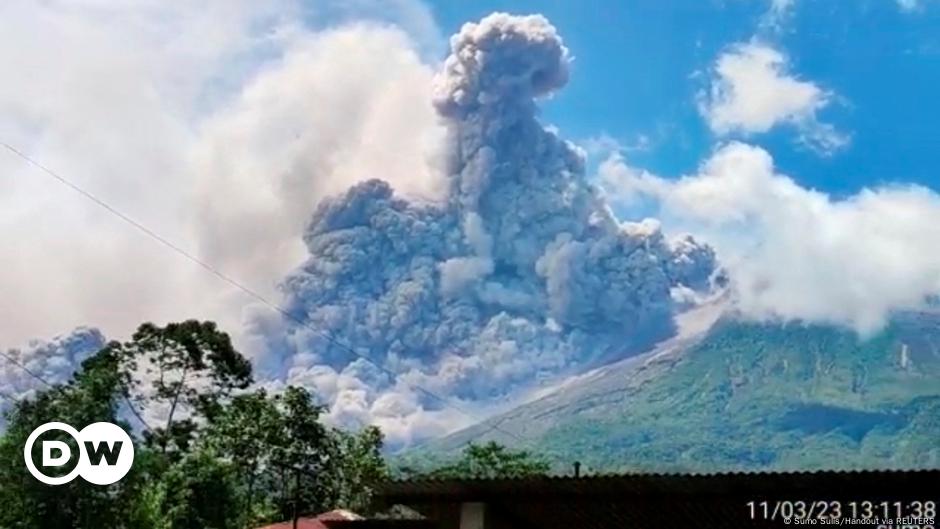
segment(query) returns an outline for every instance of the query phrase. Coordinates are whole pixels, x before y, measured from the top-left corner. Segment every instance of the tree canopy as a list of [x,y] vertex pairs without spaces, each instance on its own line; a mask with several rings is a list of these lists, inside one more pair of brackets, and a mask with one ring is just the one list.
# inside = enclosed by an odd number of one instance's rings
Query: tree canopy
[[[374,487],[390,475],[382,453],[383,433],[371,425],[353,433],[334,428],[321,421],[324,409],[306,388],[289,386],[273,391],[252,386],[251,364],[233,347],[231,339],[211,322],[186,321],[161,327],[150,323],[142,324],[127,343],[112,342],[84,361],[68,383],[52,385],[15,404],[7,414],[8,426],[0,437],[0,529],[92,528],[143,529],[245,529],[291,518],[294,512],[308,514],[341,508],[367,513]],[[78,429],[99,421],[116,423],[131,434],[135,452],[134,466],[125,478],[109,486],[94,486],[79,479],[56,487],[43,484],[28,474],[21,451],[32,430],[50,421],[64,422]],[[515,452],[494,443],[468,446],[460,459],[427,474],[440,478],[515,477],[548,472],[548,464],[527,452]],[[72,438],[54,430],[39,438],[71,442],[73,455],[79,453]],[[40,443],[34,444],[34,461],[40,457]]]
[[514,451],[493,441],[483,444],[469,444],[464,450],[461,457],[452,463],[446,464],[428,472],[423,476],[441,479],[506,479],[548,474],[551,465],[543,459],[525,450]]
[[[358,510],[367,508],[373,485],[387,475],[380,432],[371,426],[354,433],[337,430],[321,422],[322,409],[306,389],[289,386],[276,393],[251,389],[251,364],[233,347],[229,337],[210,322],[185,321],[160,327],[146,322],[126,343],[113,342],[87,359],[69,382],[45,388],[32,398],[21,400],[8,412],[8,427],[0,438],[0,529],[78,528],[219,529],[251,527],[289,518],[293,512],[314,513],[340,507]],[[57,487],[44,485],[27,473],[21,448],[34,428],[51,421],[65,422],[78,429],[98,421],[114,422],[133,434],[135,462],[131,472],[119,482],[105,487],[91,485],[79,479]],[[147,417],[147,409],[162,411],[159,423]],[[61,432],[51,432],[40,439],[50,439]],[[38,460],[40,442],[33,445]],[[74,443],[66,434],[61,440]]]

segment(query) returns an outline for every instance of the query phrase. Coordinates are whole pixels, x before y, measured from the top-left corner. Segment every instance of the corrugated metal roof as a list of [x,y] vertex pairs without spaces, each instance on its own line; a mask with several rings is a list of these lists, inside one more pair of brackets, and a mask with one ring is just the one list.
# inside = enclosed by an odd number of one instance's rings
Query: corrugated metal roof
[[940,491],[940,469],[925,470],[861,470],[794,472],[739,472],[700,474],[608,474],[577,477],[571,476],[537,476],[514,479],[419,479],[390,481],[379,487],[378,494],[383,497],[433,495],[498,495],[506,492],[542,494],[602,494],[609,491],[619,494],[690,494],[719,495],[745,491],[749,493],[774,493],[782,490],[793,491],[810,490],[832,487],[854,489],[876,487],[880,488],[887,484],[903,488],[912,487],[922,483],[934,483]]
[[[694,527],[698,529],[752,527],[782,527],[782,520],[752,520],[747,502],[787,502],[839,501],[846,505],[850,502],[902,500],[940,501],[940,469],[912,471],[835,471],[770,473],[766,472],[699,474],[628,474],[575,477],[570,476],[530,477],[517,479],[413,480],[387,482],[377,490],[378,500],[387,504],[403,504],[423,513],[441,512],[441,506],[470,502],[485,502],[489,514],[505,523],[494,527],[562,529]],[[451,526],[444,523],[439,527],[447,529]]]

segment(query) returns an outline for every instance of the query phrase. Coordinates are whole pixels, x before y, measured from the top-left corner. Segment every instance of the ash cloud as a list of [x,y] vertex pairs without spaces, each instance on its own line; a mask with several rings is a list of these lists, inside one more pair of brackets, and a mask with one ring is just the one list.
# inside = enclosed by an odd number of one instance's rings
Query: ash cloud
[[[309,327],[258,311],[248,318],[261,352],[255,358],[262,375],[314,387],[329,406],[332,419],[349,427],[371,422],[383,427],[396,445],[446,431],[470,420],[413,388],[417,385],[456,402],[493,402],[516,388],[596,362],[629,355],[674,332],[673,315],[694,293],[710,290],[718,269],[714,251],[688,237],[667,241],[656,222],[621,223],[586,178],[583,152],[538,122],[536,102],[564,86],[570,73],[570,56],[553,26],[543,17],[493,14],[474,24],[467,24],[451,40],[451,52],[435,80],[432,102],[447,130],[446,197],[438,203],[420,204],[401,199],[384,180],[368,180],[318,204],[303,236],[309,258],[282,283],[287,311],[308,322]],[[394,376],[356,357],[310,328],[325,331],[353,350],[387,367]]]
[[103,348],[105,344],[105,337],[96,329],[81,327],[67,334],[56,337],[50,340],[33,340],[24,347],[4,351],[5,358],[0,360],[0,429],[6,425],[3,413],[10,409],[14,401],[32,397],[36,391],[44,389],[45,385],[37,377],[51,384],[66,382],[85,358]]

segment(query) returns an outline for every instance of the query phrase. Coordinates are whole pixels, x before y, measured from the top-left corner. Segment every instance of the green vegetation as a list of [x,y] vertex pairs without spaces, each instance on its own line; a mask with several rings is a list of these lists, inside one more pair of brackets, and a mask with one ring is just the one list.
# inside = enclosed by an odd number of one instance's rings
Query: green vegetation
[[[917,350],[917,362],[901,367],[901,353],[912,339],[924,339],[927,334],[907,335],[898,326],[864,341],[847,332],[820,326],[731,324],[720,327],[667,374],[653,378],[637,393],[618,402],[608,401],[546,432],[544,449],[563,453],[565,445],[577,440],[590,466],[617,470],[698,471],[725,471],[737,469],[912,468],[940,466],[940,430],[919,427],[920,420],[940,410],[940,358],[932,348]],[[940,331],[933,329],[933,348],[940,343]]]
[[646,363],[611,370],[581,385],[572,386],[475,427],[401,456],[400,462],[418,469],[451,456],[467,443],[497,440],[544,453],[559,472],[570,471],[572,461],[582,461],[587,472],[634,471],[675,472],[705,472],[770,469],[787,470],[902,468],[940,468],[940,318],[932,314],[899,315],[887,329],[875,336],[860,338],[850,331],[822,325],[764,324],[724,321],[700,341]]
[[[70,382],[47,389],[31,399],[21,401],[8,413],[9,426],[0,438],[0,529],[64,528],[217,529],[253,527],[290,518],[296,501],[300,513],[316,513],[339,507],[361,510],[367,507],[373,485],[388,474],[381,452],[382,434],[373,427],[352,435],[321,424],[321,409],[306,390],[291,386],[278,395],[246,390],[251,383],[251,366],[231,345],[229,338],[212,324],[190,321],[161,327],[143,324],[128,343],[112,343],[84,362]],[[67,422],[78,429],[97,421],[115,422],[131,432],[131,427],[120,418],[137,414],[142,405],[162,404],[168,410],[166,423],[146,428],[134,438],[136,458],[131,472],[121,482],[105,487],[91,485],[80,479],[55,487],[44,485],[28,474],[21,451],[30,432],[41,424],[52,421]],[[34,459],[38,460],[40,443],[36,443]],[[72,443],[67,435],[60,439]]]
[[[69,383],[51,387],[31,398],[18,402],[8,414],[8,428],[0,437],[0,529],[91,528],[142,529],[244,529],[292,518],[293,513],[318,513],[342,507],[367,514],[374,485],[390,476],[382,453],[383,433],[371,426],[354,434],[328,427],[319,420],[323,411],[304,388],[290,386],[275,395],[260,389],[251,390],[251,365],[233,348],[228,336],[210,322],[189,321],[160,327],[144,323],[127,343],[113,342],[85,361]],[[119,482],[106,487],[91,485],[80,479],[55,487],[42,484],[26,471],[22,450],[31,431],[49,421],[65,422],[78,429],[98,421],[113,422],[132,432],[124,417],[145,425],[134,438],[135,461],[131,472]],[[468,447],[462,459],[429,473],[428,477],[514,477],[547,471],[548,464],[524,452],[513,452],[493,443]],[[146,425],[141,409],[157,405],[168,411],[162,425]],[[50,432],[40,439],[56,438],[72,445],[72,454],[78,453],[73,440],[60,432]],[[40,459],[40,443],[34,444],[34,460]]]
[[552,467],[548,461],[527,451],[513,451],[493,441],[483,444],[469,443],[459,458],[425,472],[404,467],[400,470],[405,476],[429,479],[507,479],[538,475],[547,475]]
[[[720,471],[760,469],[911,468],[940,467],[940,317],[923,315],[897,319],[884,333],[865,339],[832,327],[722,322],[701,341],[644,363],[624,364],[497,418],[499,429],[489,422],[397,458],[399,477],[452,478],[509,478],[571,470],[573,461],[582,461],[585,471]],[[294,511],[315,513],[341,507],[367,513],[373,487],[391,474],[381,453],[382,433],[374,427],[349,434],[321,423],[322,409],[305,389],[292,386],[274,394],[252,387],[251,367],[213,323],[190,322],[159,327],[145,323],[128,343],[111,343],[84,362],[72,380],[17,403],[8,414],[8,427],[0,438],[0,529],[78,528],[243,529],[290,518]],[[26,471],[22,451],[27,436],[40,424],[58,420],[79,428],[97,421],[142,423],[145,405],[167,410],[165,422],[144,426],[134,436],[136,459],[130,474],[114,485],[99,488],[79,480],[57,487],[44,486]],[[516,444],[521,437],[527,450],[510,450],[493,440]],[[499,438],[509,429],[514,439]]]

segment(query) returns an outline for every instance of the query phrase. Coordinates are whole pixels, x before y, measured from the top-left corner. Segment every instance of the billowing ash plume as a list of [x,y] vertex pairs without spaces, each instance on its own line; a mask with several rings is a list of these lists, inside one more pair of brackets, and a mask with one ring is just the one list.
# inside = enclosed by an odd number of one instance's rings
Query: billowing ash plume
[[30,397],[38,390],[44,389],[45,385],[40,379],[53,384],[67,381],[84,359],[105,346],[105,338],[97,329],[79,328],[68,334],[56,337],[48,341],[33,341],[23,348],[4,351],[4,355],[0,357],[0,428],[5,422],[2,413],[9,409],[13,401]]
[[305,326],[257,315],[251,323],[268,350],[257,361],[263,373],[315,387],[330,404],[333,419],[343,424],[378,423],[398,443],[448,428],[447,410],[412,387],[414,383],[446,397],[464,400],[491,399],[527,383],[597,361],[630,354],[673,332],[673,315],[679,303],[709,288],[717,268],[713,251],[689,238],[668,242],[655,222],[620,223],[586,179],[582,152],[537,122],[536,100],[562,87],[569,77],[569,54],[555,30],[544,17],[492,14],[476,24],[466,24],[451,41],[452,51],[436,81],[433,104],[449,130],[448,196],[443,204],[419,205],[397,198],[388,183],[370,180],[318,205],[304,237],[310,256],[283,284],[289,311],[396,373],[394,378]]

